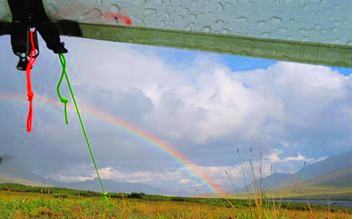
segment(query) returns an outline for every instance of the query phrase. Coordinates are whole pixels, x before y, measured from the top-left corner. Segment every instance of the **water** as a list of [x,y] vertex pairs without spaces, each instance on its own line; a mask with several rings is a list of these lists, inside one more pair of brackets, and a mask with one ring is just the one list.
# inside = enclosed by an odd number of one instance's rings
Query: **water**
[[[328,205],[332,206],[347,207],[351,208],[352,206],[352,201],[343,201],[325,200],[309,200],[310,204],[323,205],[327,206]],[[282,202],[287,203],[289,202],[294,203],[298,203],[307,204],[307,200],[288,200],[284,199],[286,200],[273,200],[276,202]]]

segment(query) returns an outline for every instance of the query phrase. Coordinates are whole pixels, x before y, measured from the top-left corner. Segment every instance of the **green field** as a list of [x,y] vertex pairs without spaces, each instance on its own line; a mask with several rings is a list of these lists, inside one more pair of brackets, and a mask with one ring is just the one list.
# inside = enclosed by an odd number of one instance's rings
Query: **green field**
[[[307,200],[305,199],[314,200],[320,200],[343,201],[352,201],[352,188],[348,187],[341,188],[326,186],[314,187],[316,186],[303,186],[298,188],[293,192],[288,192],[294,189],[289,187],[287,188],[281,188],[275,189],[265,192],[265,194],[268,198],[275,199],[296,199]],[[242,194],[238,195],[231,196],[232,198],[247,199],[247,194]]]
[[107,218],[155,219],[186,219],[190,218],[203,219],[210,219],[214,218],[219,219],[246,218],[302,218],[306,219],[335,218],[351,218],[351,209],[336,207],[296,204],[289,205],[269,202],[265,199],[261,208],[258,203],[251,200],[243,200],[229,199],[233,207],[225,199],[211,198],[197,198],[171,197],[151,195],[147,195],[140,193],[125,194],[121,193],[114,193],[110,195],[108,206],[99,193],[51,187],[33,187],[16,184],[0,184],[0,218]]

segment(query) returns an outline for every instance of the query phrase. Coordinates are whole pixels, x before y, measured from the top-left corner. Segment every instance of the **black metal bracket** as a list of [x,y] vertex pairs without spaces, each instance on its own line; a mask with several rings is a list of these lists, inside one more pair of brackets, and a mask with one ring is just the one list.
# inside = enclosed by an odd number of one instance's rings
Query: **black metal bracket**
[[[26,68],[30,54],[32,48],[30,40],[30,28],[35,28],[36,30],[34,33],[34,42],[35,46],[38,51],[37,55],[39,55],[39,49],[37,35],[37,31],[38,31],[46,43],[48,48],[57,54],[60,53],[66,53],[68,52],[64,45],[64,43],[60,42],[60,38],[59,33],[55,25],[49,19],[45,12],[42,0],[8,0],[8,1],[12,15],[12,21],[9,25],[8,29],[11,36],[11,43],[14,54],[19,57],[19,62],[17,66],[18,70],[26,70]],[[2,28],[5,29],[6,25]]]

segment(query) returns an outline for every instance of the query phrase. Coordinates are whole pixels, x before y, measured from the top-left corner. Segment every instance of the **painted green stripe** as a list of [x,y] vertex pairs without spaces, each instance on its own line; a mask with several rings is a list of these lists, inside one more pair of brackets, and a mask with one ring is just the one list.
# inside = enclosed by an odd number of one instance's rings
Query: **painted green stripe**
[[266,39],[258,38],[225,35],[221,34],[199,33],[193,32],[157,29],[137,27],[114,26],[106,25],[84,24],[79,24],[82,33],[82,37],[86,38],[119,42],[169,47],[197,50],[208,51],[220,53],[226,53],[244,56],[248,56],[287,61],[333,66],[348,67],[352,67],[352,55],[351,46],[291,41]]

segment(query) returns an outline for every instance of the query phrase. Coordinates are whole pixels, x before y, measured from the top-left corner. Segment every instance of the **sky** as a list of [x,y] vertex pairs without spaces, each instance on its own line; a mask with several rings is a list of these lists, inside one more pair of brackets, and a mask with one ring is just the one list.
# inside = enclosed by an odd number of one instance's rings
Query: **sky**
[[[238,188],[244,185],[237,152],[238,147],[244,167],[249,168],[248,160],[252,159],[257,167],[261,150],[263,154],[263,175],[270,175],[271,164],[274,172],[290,173],[299,170],[305,161],[312,163],[333,155],[351,151],[352,82],[351,69],[328,67],[184,50],[125,44],[64,37],[62,39],[69,51],[67,55],[67,68],[86,126],[102,177],[119,182],[143,183],[169,191],[203,192],[208,192],[205,182],[172,156],[152,144],[142,137],[112,123],[99,118],[92,110],[123,120],[140,130],[149,133],[186,157],[195,167],[226,191],[232,187],[225,174],[226,169]],[[0,154],[14,157],[5,165],[0,166],[0,170],[10,166],[43,178],[64,182],[77,182],[96,178],[93,167],[70,97],[69,102],[69,126],[65,125],[63,107],[55,93],[61,70],[58,57],[50,52],[41,40],[41,53],[32,72],[33,88],[35,93],[33,126],[31,134],[25,133],[28,104],[26,98],[26,74],[16,70],[17,57],[12,54],[9,37],[3,35],[0,39],[0,105],[1,109],[0,124]],[[5,99],[6,95],[18,95],[23,98]],[[65,97],[69,96],[64,82],[62,92]],[[53,104],[42,99],[51,99],[58,104]],[[246,171],[248,181],[250,173]]]

